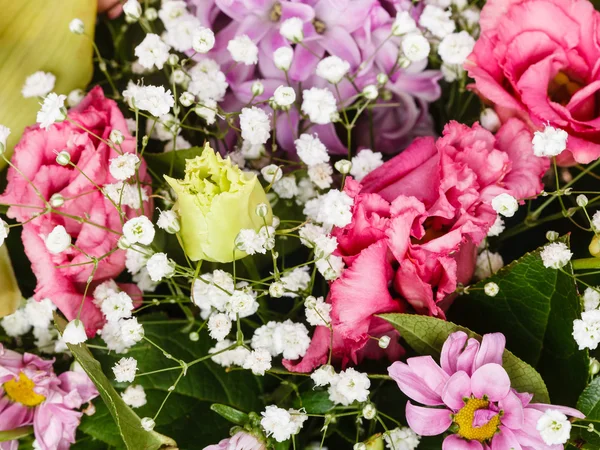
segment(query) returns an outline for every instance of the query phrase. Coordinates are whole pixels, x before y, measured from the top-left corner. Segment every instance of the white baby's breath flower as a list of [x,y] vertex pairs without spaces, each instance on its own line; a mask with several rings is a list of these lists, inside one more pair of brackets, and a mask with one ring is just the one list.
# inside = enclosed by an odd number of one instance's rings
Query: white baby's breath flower
[[369,149],[362,149],[357,155],[352,158],[352,165],[350,173],[357,181],[361,181],[364,177],[377,168],[383,165],[383,158],[381,153],[373,151]]
[[185,52],[191,49],[193,44],[193,34],[201,25],[200,20],[191,14],[185,14],[170,25],[167,29],[167,31],[164,35],[165,42],[176,50],[181,52]]
[[139,243],[145,245],[150,245],[154,239],[155,231],[153,224],[147,216],[140,216],[128,220],[123,226],[123,234],[127,241],[131,244]]
[[483,279],[488,277],[495,273],[504,266],[504,262],[502,257],[499,253],[491,252],[488,250],[483,250],[478,256],[476,262],[476,267],[474,275],[476,279]]
[[367,374],[358,372],[353,368],[349,368],[336,375],[332,381],[329,390],[330,399],[336,403],[346,406],[350,405],[355,401],[364,402],[368,399],[369,393],[370,381]]
[[518,208],[518,202],[515,197],[507,193],[502,193],[493,198],[491,202],[492,207],[497,213],[502,215],[506,217],[513,217],[516,212]]
[[160,117],[166,115],[175,104],[173,96],[170,90],[165,90],[164,86],[141,86],[135,92],[134,98],[135,106],[141,110],[145,110],[156,117]]
[[129,385],[126,389],[121,395],[122,398],[125,403],[133,408],[139,408],[143,406],[147,403],[146,394],[143,386],[139,385]]
[[6,238],[8,237],[10,229],[8,225],[4,220],[0,219],[0,247],[2,246]]
[[293,50],[289,47],[279,47],[274,51],[273,56],[274,63],[277,68],[284,71],[288,71],[291,66],[294,55]]
[[225,75],[220,69],[219,63],[209,58],[205,58],[200,61],[187,72],[191,76],[191,80],[188,86],[188,91],[197,96],[199,101],[203,102],[211,99],[217,102],[222,101],[228,88],[228,84]]
[[54,89],[56,78],[52,73],[40,71],[38,71],[27,77],[21,91],[23,98],[38,97],[44,97]]
[[165,253],[156,253],[151,256],[146,264],[146,268],[150,277],[153,281],[157,282],[165,278],[171,278],[175,273],[175,263],[171,260],[168,257]]
[[78,319],[74,319],[67,324],[62,335],[63,340],[68,344],[77,345],[87,341],[87,336],[86,332],[85,327],[82,321]]
[[392,34],[396,36],[400,36],[416,31],[417,29],[416,23],[408,11],[398,11],[394,21],[392,25]]
[[[150,432],[154,429],[155,425],[155,420],[149,417],[143,417],[140,422],[142,427],[145,431]],[[170,3],[172,2],[168,2],[166,3]]]
[[494,297],[499,293],[499,286],[494,282],[487,282],[484,287],[484,291],[487,296]]
[[402,427],[400,428],[395,428],[383,434],[387,449],[392,450],[416,450],[420,442],[420,436],[415,433],[410,427]]
[[123,5],[123,11],[125,15],[129,18],[133,20],[138,20],[141,16],[142,12],[142,8],[138,0],[127,0]]
[[475,40],[468,32],[464,31],[450,34],[444,37],[438,48],[438,53],[444,63],[454,65],[462,65],[474,48]]
[[8,315],[4,317],[0,320],[0,324],[4,329],[6,334],[11,337],[16,337],[21,336],[29,332],[32,326],[29,319],[28,315],[24,309],[19,308],[12,314]]
[[82,20],[78,18],[75,18],[70,21],[69,26],[69,30],[74,34],[78,35],[82,35],[83,34],[85,30],[85,26]]
[[210,336],[214,339],[218,341],[222,341],[229,333],[231,331],[232,323],[229,317],[225,314],[221,313],[217,313],[210,316],[207,325],[209,332]]
[[540,253],[543,264],[545,268],[559,269],[567,265],[573,255],[566,244],[561,242],[553,242],[546,245]]
[[192,34],[192,48],[197,52],[203,54],[208,52],[214,47],[215,43],[215,37],[213,31],[208,28],[204,27],[200,27],[195,30]]
[[485,108],[482,112],[480,116],[480,122],[483,127],[492,132],[496,132],[500,127],[501,123],[499,118],[496,112],[491,108]]
[[181,227],[178,215],[174,210],[166,210],[160,212],[159,217],[157,221],[157,226],[171,234],[175,234],[179,232]]
[[217,102],[213,99],[206,99],[196,105],[194,109],[195,114],[202,118],[206,121],[207,125],[212,125],[216,122],[217,112]]
[[7,140],[11,132],[10,128],[0,124],[0,155],[4,153],[7,144]]
[[130,357],[124,357],[119,360],[112,368],[115,378],[116,382],[133,382],[137,371],[137,359]]
[[419,19],[419,24],[430,32],[436,37],[442,39],[450,33],[454,32],[456,25],[451,18],[451,11],[443,9],[431,4],[427,4],[424,9]]
[[257,253],[265,254],[266,250],[264,246],[266,241],[255,230],[251,229],[242,229],[236,237],[235,242],[236,248],[245,253],[249,255],[253,255]]
[[547,125],[543,131],[536,131],[532,140],[534,154],[539,157],[552,157],[561,154],[567,147],[568,134],[566,131]]
[[280,34],[284,37],[289,41],[293,43],[298,43],[302,42],[304,38],[303,27],[303,22],[300,18],[296,17],[292,17],[282,22],[280,29]]
[[137,166],[140,161],[137,155],[130,153],[125,153],[110,160],[110,172],[113,177],[118,180],[124,181],[135,175]]
[[42,129],[46,129],[55,122],[66,120],[66,109],[64,103],[66,99],[66,95],[58,95],[52,92],[47,95],[44,99],[41,109],[37,114],[36,119]]
[[315,265],[317,269],[326,280],[332,281],[338,278],[341,274],[345,266],[342,258],[335,255],[331,255],[326,258],[322,259],[316,261]]
[[269,183],[275,183],[282,179],[283,174],[282,170],[279,166],[272,164],[266,166],[261,169],[261,173],[264,179]]
[[263,348],[259,348],[250,352],[243,364],[242,368],[251,370],[254,375],[263,376],[267,370],[271,369],[271,363],[272,357],[269,351]]
[[55,254],[59,254],[63,252],[69,248],[71,244],[71,236],[67,232],[63,225],[57,225],[45,238],[44,240],[46,248],[50,253]]
[[325,364],[316,369],[310,376],[316,386],[320,387],[321,386],[326,386],[330,384],[335,378],[336,373],[334,367],[329,364]]
[[596,287],[587,287],[584,292],[582,298],[585,311],[590,311],[598,309],[600,305],[600,288]]
[[329,56],[324,58],[317,64],[316,71],[316,75],[324,79],[333,84],[339,83],[350,70],[350,64],[346,61],[336,56]]
[[273,98],[276,105],[282,107],[287,107],[291,105],[295,102],[296,98],[296,94],[293,88],[286,86],[281,85],[277,88],[274,93]]
[[557,410],[547,409],[541,417],[537,420],[536,428],[545,443],[550,446],[566,444],[570,437],[571,424],[566,415]]
[[306,299],[305,306],[305,312],[306,318],[308,323],[314,326],[328,326],[331,322],[331,317],[330,315],[332,306],[324,301],[323,297],[316,298],[311,296]]
[[281,198],[289,199],[293,197],[298,194],[298,189],[295,177],[292,175],[283,177],[278,181],[274,183],[272,187],[274,192]]
[[310,344],[310,338],[308,335],[308,330],[304,324],[300,323],[295,323],[288,319],[285,322],[278,324],[273,333],[273,346],[277,353],[278,354],[282,354],[285,359],[294,360],[304,356]]
[[307,416],[295,410],[286,410],[270,404],[262,413],[261,425],[268,437],[272,437],[278,442],[283,442],[289,439],[293,435],[297,434],[301,429],[303,423],[307,418]]
[[308,116],[311,122],[321,125],[331,123],[332,119],[337,113],[337,107],[336,100],[333,94],[329,89],[312,87],[314,88],[303,91],[303,101],[301,107],[302,112]]
[[572,333],[573,337],[577,343],[580,350],[586,349],[587,348],[593,350],[597,348],[600,341],[600,310],[596,309],[590,311],[586,311],[582,313],[581,319],[577,319],[573,321],[573,331]]
[[252,65],[258,63],[258,48],[254,42],[246,35],[242,35],[230,40],[227,46],[227,49],[230,53],[234,61],[247,65]]
[[430,49],[430,45],[426,38],[419,34],[407,34],[402,40],[401,45],[403,53],[406,58],[412,62],[417,62],[421,61],[425,59],[429,56]]
[[298,157],[308,166],[329,162],[330,158],[328,154],[327,149],[321,141],[319,140],[318,135],[302,134],[299,138],[294,141]]
[[269,117],[262,109],[255,107],[243,108],[240,115],[240,125],[242,138],[252,144],[256,145],[261,144],[265,144],[268,140],[270,136],[270,122]]
[[162,41],[162,39],[157,35],[152,33],[148,33],[140,44],[136,47],[134,52],[140,64],[147,69],[151,69],[154,67],[161,70],[168,59],[170,47]]

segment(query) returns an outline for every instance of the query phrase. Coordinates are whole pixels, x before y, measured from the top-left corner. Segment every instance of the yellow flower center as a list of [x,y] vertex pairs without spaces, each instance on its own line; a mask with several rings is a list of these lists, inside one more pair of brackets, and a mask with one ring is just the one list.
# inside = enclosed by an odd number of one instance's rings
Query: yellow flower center
[[459,426],[458,434],[462,437],[469,440],[476,440],[480,442],[483,442],[491,439],[497,431],[500,424],[500,414],[497,414],[490,419],[486,424],[479,427],[474,427],[473,424],[476,410],[487,408],[489,405],[489,401],[484,399],[470,398],[465,402],[465,406],[454,416],[454,422]]
[[574,94],[582,88],[581,84],[571,78],[563,72],[558,72],[554,78],[550,82],[548,88],[548,94],[551,100],[564,106],[564,105],[568,104]]
[[272,7],[270,11],[269,16],[270,20],[274,22],[278,22],[280,19],[282,15],[282,6],[280,2],[276,2]]
[[15,378],[3,384],[3,389],[10,400],[20,403],[26,406],[33,407],[39,405],[45,400],[45,396],[38,394],[34,391],[35,384],[31,379],[21,372],[18,379]]

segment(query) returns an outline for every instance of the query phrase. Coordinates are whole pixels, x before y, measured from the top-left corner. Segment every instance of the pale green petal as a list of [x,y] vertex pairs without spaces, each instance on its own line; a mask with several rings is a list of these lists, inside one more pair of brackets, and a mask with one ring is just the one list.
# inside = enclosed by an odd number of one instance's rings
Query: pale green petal
[[[0,124],[10,127],[12,132],[8,141],[9,156],[20,138],[24,128],[35,123],[37,111],[40,107],[38,98],[22,98],[21,90],[26,77],[39,70],[53,73],[56,77],[55,92],[67,95],[73,89],[86,87],[90,80],[93,72],[92,57],[92,43],[96,14],[96,1],[86,0],[0,0]],[[86,33],[89,37],[72,34],[69,30],[69,23],[74,17],[84,21]],[[4,161],[0,161],[0,169],[5,165]]]

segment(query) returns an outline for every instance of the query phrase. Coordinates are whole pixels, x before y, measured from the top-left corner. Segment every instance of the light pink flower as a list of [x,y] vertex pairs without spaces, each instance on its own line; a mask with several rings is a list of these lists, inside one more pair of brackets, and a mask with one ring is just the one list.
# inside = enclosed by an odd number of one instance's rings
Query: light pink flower
[[[531,147],[531,133],[522,122],[514,119],[505,124],[495,137],[476,123],[472,128],[452,121],[445,128],[443,137],[436,141],[432,138],[418,138],[406,150],[371,173],[359,184],[351,179],[346,179],[345,192],[354,199],[351,224],[331,231],[339,243],[335,254],[342,257],[347,268],[331,285],[328,300],[332,304],[333,355],[343,363],[357,363],[364,357],[378,358],[386,354],[392,360],[398,359],[402,351],[395,338],[384,353],[371,338],[396,334],[390,324],[374,316],[381,313],[398,312],[412,312],[444,318],[444,314],[459,283],[468,283],[473,274],[477,248],[498,216],[491,206],[491,200],[500,193],[507,192],[519,199],[535,195],[542,190],[541,178],[547,167],[547,161],[534,156]],[[310,371],[327,360],[329,347],[328,328],[317,328],[310,347],[303,360],[296,364],[284,360],[287,369],[301,372]]]
[[[109,160],[118,156],[117,152],[105,143],[113,129],[119,130],[126,137],[121,145],[122,152],[135,153],[135,140],[128,132],[125,120],[114,101],[105,98],[101,89],[96,86],[79,105],[68,112],[69,120],[52,125],[47,131],[36,125],[27,129],[15,150],[12,162],[21,173],[11,167],[8,172],[8,186],[0,199],[0,203],[12,204],[7,213],[8,217],[24,222],[22,236],[24,247],[38,281],[35,295],[36,299],[50,298],[69,320],[76,318],[88,278],[92,275],[93,267],[87,255],[100,258],[115,249],[122,230],[122,221],[140,214],[142,210],[123,206],[124,217],[120,217],[117,207],[99,190],[106,185],[116,183],[109,170]],[[90,294],[97,283],[117,277],[125,268],[125,251],[118,250],[98,261]],[[72,238],[72,243],[86,254],[72,247],[57,255],[47,252],[43,239],[58,225],[64,226]],[[88,296],[83,306],[81,318],[90,337],[103,325],[103,316]],[[60,194],[66,200],[57,210],[61,213],[47,213],[35,218],[46,207],[45,203],[55,194]],[[59,165],[56,161],[56,151],[68,150],[72,161],[77,167]],[[146,193],[150,194],[150,179],[143,161],[139,169],[140,180]],[[139,298],[142,293],[133,285],[122,285],[130,294]],[[145,201],[143,209],[147,215],[151,214],[152,206],[150,201]],[[85,127],[92,135],[80,128]]]
[[[22,355],[10,350],[5,350],[0,344],[0,431],[5,431],[24,426],[33,425],[36,439],[42,450],[67,450],[75,440],[75,435],[82,413],[78,411],[83,405],[99,395],[97,390],[86,374],[79,371],[67,371],[58,376],[53,371],[53,361],[44,360],[35,355],[27,353]],[[0,444],[2,450],[16,449],[18,445],[17,440]]]
[[475,80],[474,89],[494,104],[501,117],[517,116],[528,122],[532,129],[542,128],[546,123],[569,132],[567,148],[557,159],[563,164],[588,163],[600,157],[600,123],[597,94],[600,84],[600,73],[597,68],[597,62],[600,57],[600,41],[597,31],[600,15],[587,0],[489,0],[481,12],[481,35],[465,67]]
[[246,432],[240,431],[230,438],[222,440],[217,444],[211,445],[204,448],[204,450],[266,450],[266,446],[264,442],[259,441],[256,437]]
[[530,403],[533,395],[512,390],[508,374],[502,366],[502,357],[505,346],[505,337],[501,333],[485,334],[481,342],[468,338],[464,332],[457,332],[450,335],[444,344],[441,354],[441,367],[429,356],[409,358],[406,363],[394,362],[387,371],[397,383],[401,391],[412,400],[426,406],[418,406],[408,401],[406,407],[406,418],[409,425],[416,433],[425,436],[439,435],[447,431],[453,423],[457,426],[457,431],[444,439],[442,450],[488,450],[519,449],[552,450],[563,449],[562,445],[546,445],[536,428],[537,421],[546,409],[555,409],[573,417],[584,418],[583,414],[572,408],[551,405]]

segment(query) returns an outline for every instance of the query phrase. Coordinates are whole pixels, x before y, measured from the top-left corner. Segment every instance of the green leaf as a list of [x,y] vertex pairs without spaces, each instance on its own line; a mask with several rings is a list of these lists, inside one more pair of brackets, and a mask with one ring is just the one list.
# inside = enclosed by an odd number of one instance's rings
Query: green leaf
[[[546,381],[553,403],[574,405],[587,382],[589,364],[588,351],[580,351],[572,335],[572,321],[581,317],[581,304],[575,283],[571,276],[572,270],[570,263],[564,268],[565,272],[544,268],[540,255],[542,247],[503,268],[493,276],[478,283],[471,288],[469,294],[457,297],[447,317],[481,334],[492,332],[501,332],[506,336],[507,346],[519,357],[536,368]],[[493,298],[486,295],[483,290],[487,282],[495,282],[500,288],[499,293]],[[559,240],[568,244],[568,237]]]
[[249,420],[249,415],[229,406],[220,404],[214,404],[209,408],[224,418],[233,423],[238,425],[242,425],[246,424]]
[[143,157],[154,175],[159,176],[162,180],[162,175],[169,175],[176,179],[184,179],[186,159],[191,159],[202,154],[203,147],[193,147],[189,149],[172,151],[163,153],[146,153]]
[[[231,426],[230,422],[211,409],[211,405],[218,404],[246,413],[263,410],[261,379],[254,376],[248,371],[236,370],[228,372],[208,359],[189,366],[186,376],[182,377],[161,411],[156,421],[155,431],[171,436],[182,449],[203,448],[208,445],[213,444],[228,436]],[[162,352],[147,342],[143,341],[128,351],[127,356],[136,358],[138,362],[138,375],[171,367],[176,369],[148,375],[138,376],[133,384],[138,384],[144,387],[147,397],[147,404],[135,410],[140,417],[148,416],[153,417],[181,372],[175,360],[166,358]],[[173,323],[163,315],[154,315],[141,318],[147,338],[175,358],[188,362],[207,356],[213,342],[206,333],[201,333],[199,342],[191,342],[182,327],[186,324]],[[95,425],[94,414],[83,431],[104,440],[110,445],[110,437],[115,433],[109,430],[105,421],[101,420]],[[106,374],[110,373],[112,365],[123,355],[108,355],[98,352],[97,356]]]
[[33,434],[33,426],[26,426],[4,431],[0,431],[0,442],[15,440]]
[[5,245],[0,246],[0,285],[2,288],[0,291],[0,318],[13,313],[17,308],[22,296],[15,275],[6,244]]
[[[481,340],[481,336],[466,328],[447,321],[431,317],[411,314],[385,314],[380,316],[386,320],[398,330],[405,341],[419,354],[431,355],[434,359],[439,360],[443,344],[451,333],[461,330],[471,337]],[[503,365],[511,380],[512,387],[521,392],[526,392],[534,394],[534,400],[538,402],[549,403],[549,396],[543,379],[531,366],[515,356],[506,349],[503,356]]]
[[[125,403],[104,374],[99,363],[93,356],[85,344],[75,345],[67,344],[68,348],[94,383],[118,427],[121,436],[127,448],[131,450],[154,450],[168,448],[177,448],[175,441],[154,431],[149,432],[144,430],[141,425],[141,420],[135,412]],[[64,331],[67,322],[61,317],[55,313],[54,318],[56,325],[60,332]]]
[[587,386],[581,394],[577,403],[577,409],[587,416],[585,417],[591,420],[600,419],[600,377],[597,377]]
[[310,414],[324,414],[333,409],[335,405],[329,398],[328,392],[323,390],[310,390],[305,392],[301,393],[300,398],[296,398],[294,402],[294,408],[298,409],[303,408]]

